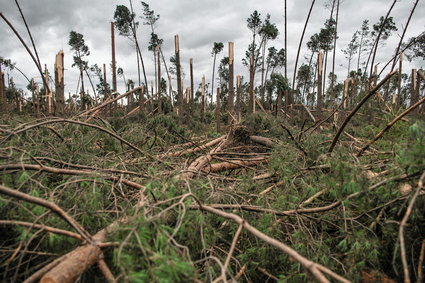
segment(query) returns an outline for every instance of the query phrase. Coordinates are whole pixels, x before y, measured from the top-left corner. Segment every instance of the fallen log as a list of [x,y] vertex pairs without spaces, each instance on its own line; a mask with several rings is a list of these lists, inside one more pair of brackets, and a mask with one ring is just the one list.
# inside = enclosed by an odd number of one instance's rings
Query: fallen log
[[178,151],[176,152],[165,153],[157,155],[157,158],[161,159],[165,157],[176,157],[186,154],[200,151],[213,146],[219,143],[224,139],[226,138],[226,135],[224,135],[207,143],[196,147]]
[[237,160],[212,164],[211,164],[202,169],[202,171],[207,172],[205,173],[216,172],[237,169],[243,167],[247,167],[257,165],[268,162],[268,160],[264,158],[258,158],[260,159],[246,160]]
[[[87,244],[79,247],[61,257],[57,265],[51,267],[51,268],[40,280],[41,283],[68,283],[75,282],[80,275],[92,265],[99,261],[102,255],[102,251],[99,244],[105,241],[107,235],[118,229],[119,225],[127,221],[127,218],[120,220],[114,222],[107,227],[103,229],[93,236],[94,244]],[[32,278],[32,280],[37,280],[37,278]]]
[[228,143],[227,136],[218,144],[218,145],[207,154],[197,158],[195,161],[193,161],[187,169],[176,177],[177,179],[182,180],[188,180],[192,178],[198,173],[209,163],[210,163],[213,158],[213,154],[222,150],[226,145]]
[[273,148],[276,144],[276,143],[271,140],[271,139],[259,136],[250,136],[249,138],[254,142],[267,147]]

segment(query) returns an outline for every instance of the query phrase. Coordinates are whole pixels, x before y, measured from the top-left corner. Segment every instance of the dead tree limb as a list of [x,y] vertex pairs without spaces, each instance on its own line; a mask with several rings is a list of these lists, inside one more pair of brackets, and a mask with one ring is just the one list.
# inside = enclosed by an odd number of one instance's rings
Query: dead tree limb
[[79,121],[75,120],[65,119],[53,119],[55,120],[50,120],[31,125],[22,129],[17,130],[5,137],[5,138],[1,143],[5,142],[13,136],[32,129],[38,127],[43,126],[48,124],[61,123],[65,123],[76,124],[80,125],[94,128],[106,133],[110,135],[121,142],[125,144],[131,148],[137,151],[143,155],[147,155],[155,159],[154,157],[149,155],[148,153],[144,152],[140,149],[115,133],[107,129],[97,125]]
[[425,101],[425,97],[424,97],[417,102],[402,113],[385,126],[385,128],[383,129],[371,140],[357,153],[357,157],[361,156],[365,150],[367,150],[369,147],[371,145],[376,141],[383,136],[385,132],[389,130],[394,124],[416,108]]
[[44,230],[48,232],[66,236],[70,237],[83,241],[84,239],[81,235],[65,230],[60,229],[39,224],[21,221],[9,220],[0,220],[0,225],[16,225],[31,228],[39,229]]
[[92,242],[92,238],[90,234],[74,219],[70,216],[63,210],[60,207],[53,203],[21,192],[4,186],[0,185],[0,193],[18,199],[45,207],[49,209],[58,215],[71,225],[83,238],[89,242]]
[[203,171],[208,172],[206,173],[214,172],[218,172],[222,171],[231,170],[243,167],[247,167],[257,165],[268,162],[268,160],[264,158],[257,158],[259,159],[247,160],[237,160],[231,161],[212,164],[211,165],[204,168]]
[[250,136],[249,138],[254,142],[267,147],[273,148],[276,144],[276,143],[271,140],[271,139],[259,136]]
[[3,14],[3,13],[0,12],[0,16],[12,30],[13,31],[29,54],[34,62],[37,68],[40,73],[43,83],[45,90],[48,90],[46,91],[50,92],[50,89],[47,82],[40,65],[39,65],[37,60],[32,53],[28,47],[25,42],[17,31],[14,27]]
[[120,176],[115,176],[107,174],[99,174],[98,172],[90,170],[84,170],[70,169],[58,168],[33,164],[25,164],[20,163],[16,164],[12,164],[0,165],[0,171],[26,170],[31,170],[40,171],[57,174],[76,175],[82,175],[97,176],[102,177],[106,179],[111,180],[118,182],[121,182],[126,185],[140,190],[144,190],[145,188],[144,186],[132,181],[125,179]]
[[290,247],[283,243],[275,239],[270,237],[249,224],[246,220],[235,214],[222,211],[209,206],[204,205],[198,202],[199,209],[209,212],[222,217],[228,219],[232,220],[237,223],[249,232],[266,243],[275,247],[283,252],[302,265],[306,269],[320,282],[331,282],[322,274],[325,273],[331,277],[339,281],[348,283],[349,281],[325,267],[310,260],[301,255],[296,251]]
[[339,137],[344,130],[345,127],[351,119],[358,111],[370,97],[372,97],[385,83],[387,81],[395,74],[398,72],[394,71],[390,73],[373,88],[360,102],[349,114],[342,124],[334,138],[330,147],[328,151],[330,154],[333,150],[339,138]]
[[[404,239],[404,228],[406,225],[416,200],[419,194],[419,192],[424,188],[425,170],[419,180],[418,186],[410,201],[405,214],[400,224],[399,231],[400,250],[403,268],[404,276],[404,282],[406,283],[410,283],[409,266],[406,257],[406,249]],[[421,280],[421,277],[417,279]]]
[[227,139],[227,135],[226,138],[221,141],[215,148],[211,150],[208,154],[201,156],[191,163],[187,170],[183,172],[177,176],[177,179],[183,180],[187,180],[193,178],[195,175],[197,173],[209,163],[211,162],[214,153],[219,152],[223,149],[228,142]]
[[157,158],[161,159],[165,157],[177,157],[182,155],[200,151],[215,145],[219,143],[224,139],[226,138],[226,135],[224,135],[220,137],[202,145],[197,146],[193,148],[188,149],[175,152],[165,153],[157,155]]

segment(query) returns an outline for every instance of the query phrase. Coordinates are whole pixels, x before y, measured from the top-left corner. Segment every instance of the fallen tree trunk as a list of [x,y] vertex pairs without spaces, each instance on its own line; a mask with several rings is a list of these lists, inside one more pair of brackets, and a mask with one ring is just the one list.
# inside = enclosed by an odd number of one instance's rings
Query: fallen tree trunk
[[254,142],[264,146],[272,148],[273,147],[277,144],[271,140],[271,139],[259,136],[250,136],[249,138]]
[[216,163],[206,167],[202,170],[207,173],[213,172],[217,172],[235,169],[239,169],[237,168],[252,166],[268,162],[268,160],[264,158],[258,158],[260,159],[246,160],[237,160],[226,162]]
[[205,167],[208,163],[210,163],[213,158],[214,153],[222,151],[222,150],[228,142],[227,137],[227,135],[219,144],[206,155],[202,156],[198,158],[193,162],[190,165],[186,170],[177,176],[177,179],[182,180],[188,180],[194,177],[196,175],[195,174],[199,173],[201,169]]
[[226,135],[224,135],[207,143],[203,145],[197,146],[193,148],[177,151],[178,152],[165,153],[157,155],[157,158],[162,159],[160,158],[169,157],[177,157],[182,155],[185,154],[201,151],[202,150],[213,146],[219,143],[224,139],[226,138]]
[[[125,222],[129,219],[125,218],[114,222],[110,225],[93,236],[94,244],[87,244],[79,247],[61,257],[57,265],[51,267],[51,268],[40,280],[41,283],[68,283],[75,282],[79,276],[91,266],[99,260],[102,254],[102,249],[97,245],[105,241],[107,235],[116,230],[120,224]],[[34,282],[38,279],[30,277],[26,282]],[[31,278],[33,281],[28,281]]]

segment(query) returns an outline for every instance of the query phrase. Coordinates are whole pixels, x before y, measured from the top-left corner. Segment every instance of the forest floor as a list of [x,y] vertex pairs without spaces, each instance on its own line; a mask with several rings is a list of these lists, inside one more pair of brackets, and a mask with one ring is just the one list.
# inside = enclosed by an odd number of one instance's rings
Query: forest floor
[[359,157],[358,151],[393,119],[393,115],[359,113],[344,130],[334,151],[329,155],[328,150],[343,115],[337,121],[317,125],[308,120],[278,118],[262,113],[247,116],[241,124],[224,127],[217,133],[211,113],[207,112],[205,124],[195,118],[180,119],[172,114],[151,116],[142,113],[123,119],[119,112],[108,118],[77,119],[41,118],[13,115],[0,118],[0,281],[17,282],[53,278],[51,282],[62,282],[67,275],[80,282],[128,281],[135,282],[298,282],[324,281],[325,277],[333,281],[384,282],[402,281],[406,274],[415,282],[422,280],[425,243],[425,191],[423,186],[425,165],[425,122],[411,117],[399,122]]

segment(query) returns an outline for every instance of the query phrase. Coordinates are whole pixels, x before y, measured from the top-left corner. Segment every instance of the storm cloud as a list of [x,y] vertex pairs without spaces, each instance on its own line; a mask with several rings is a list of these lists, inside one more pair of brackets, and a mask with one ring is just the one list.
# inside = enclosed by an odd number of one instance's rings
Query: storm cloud
[[[248,69],[240,63],[252,38],[252,34],[246,26],[246,20],[254,10],[259,10],[263,19],[269,12],[272,22],[276,24],[280,32],[278,38],[268,44],[279,49],[284,47],[284,1],[272,0],[259,1],[255,0],[158,0],[146,1],[160,18],[155,27],[156,33],[164,40],[163,51],[167,60],[174,54],[174,35],[179,33],[182,66],[188,73],[189,67],[189,59],[193,57],[196,86],[205,74],[207,83],[211,81],[212,63],[211,51],[214,42],[223,42],[225,47],[219,58],[227,55],[227,42],[231,41],[235,42],[235,73],[247,77]],[[55,54],[63,48],[65,55],[65,72],[66,92],[74,93],[78,79],[78,70],[72,67],[72,52],[68,45],[69,33],[73,30],[83,34],[90,51],[89,64],[110,65],[110,26],[116,5],[128,5],[128,1],[83,0],[20,0],[20,4],[35,39],[42,64],[46,64],[52,73]],[[380,17],[385,15],[392,2],[387,0],[347,0],[341,1],[336,60],[336,72],[340,81],[346,76],[346,60],[341,50],[347,46],[354,32],[360,28],[363,20],[368,19],[371,24],[376,23]],[[288,0],[288,77],[292,77],[297,49],[303,27],[311,2],[310,0]],[[3,21],[0,25],[1,42],[0,56],[12,60],[29,77],[33,77],[38,81],[42,81],[31,59],[7,25]],[[403,0],[395,4],[392,14],[399,30],[378,51],[376,62],[385,63],[392,57],[414,1]],[[117,65],[124,69],[126,78],[137,82],[137,72],[136,55],[132,41],[116,33]],[[323,0],[317,0],[304,38],[299,67],[308,51],[305,45],[312,34],[319,32],[330,13]],[[148,81],[154,80],[154,66],[152,53],[147,50],[150,33],[150,27],[142,25],[143,20],[138,18],[140,25],[138,32],[146,67]],[[0,0],[0,10],[13,24],[29,44],[28,37],[14,0]],[[424,23],[422,18],[425,13],[424,2],[420,1],[406,34],[405,39],[415,36],[424,30]],[[11,74],[19,88],[25,88],[27,81],[14,70]],[[423,60],[404,65],[406,73],[409,68],[423,66]],[[133,2],[137,16],[142,15],[142,7],[139,1]],[[118,78],[118,91],[123,92],[125,88],[123,80]],[[188,86],[188,75],[184,84]],[[108,79],[110,82],[110,73],[108,68]]]

